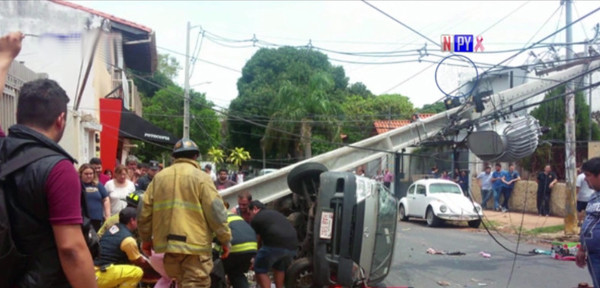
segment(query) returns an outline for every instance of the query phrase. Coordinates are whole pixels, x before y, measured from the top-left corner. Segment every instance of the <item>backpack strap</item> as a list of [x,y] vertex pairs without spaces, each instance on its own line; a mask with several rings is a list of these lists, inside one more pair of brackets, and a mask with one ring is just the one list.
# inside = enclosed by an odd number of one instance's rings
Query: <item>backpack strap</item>
[[15,157],[7,161],[1,165],[0,172],[0,180],[4,179],[8,175],[36,161],[43,158],[54,155],[60,155],[60,153],[50,149],[42,147],[33,148],[26,153]]

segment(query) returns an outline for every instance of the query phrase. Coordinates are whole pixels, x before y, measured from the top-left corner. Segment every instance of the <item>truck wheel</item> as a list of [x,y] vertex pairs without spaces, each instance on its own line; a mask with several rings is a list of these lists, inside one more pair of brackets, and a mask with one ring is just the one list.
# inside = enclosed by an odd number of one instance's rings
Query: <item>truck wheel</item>
[[318,191],[318,184],[320,180],[319,178],[321,173],[328,171],[327,167],[320,163],[314,162],[309,162],[300,165],[291,170],[287,177],[288,186],[292,192],[300,195],[304,195],[304,187],[303,183],[306,182],[307,191],[309,195],[316,195]]
[[294,261],[287,270],[285,277],[285,282],[284,286],[287,288],[309,288],[313,286],[313,278],[312,280],[313,270],[312,263],[309,258],[301,258]]
[[399,210],[400,220],[403,221],[407,221],[409,217],[406,214],[406,212],[404,206],[401,204],[400,203]]
[[441,225],[442,220],[435,215],[431,207],[428,207],[426,214],[426,218],[427,224],[429,227],[436,227]]

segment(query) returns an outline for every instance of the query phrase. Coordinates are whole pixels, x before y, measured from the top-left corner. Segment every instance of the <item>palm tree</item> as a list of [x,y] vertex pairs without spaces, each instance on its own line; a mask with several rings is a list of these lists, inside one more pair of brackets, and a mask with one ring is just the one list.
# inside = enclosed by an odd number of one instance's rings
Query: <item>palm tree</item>
[[208,155],[208,159],[210,162],[214,162],[215,164],[219,164],[224,162],[225,156],[225,152],[221,149],[215,147],[211,147],[208,151],[207,153]]
[[240,168],[243,162],[251,159],[250,153],[243,148],[235,147],[231,152],[227,160],[238,168]]
[[310,77],[307,87],[300,87],[287,80],[282,86],[274,102],[274,112],[270,119],[263,137],[263,152],[277,146],[279,156],[287,157],[291,153],[298,158],[312,158],[312,134],[317,118],[321,124],[320,128],[330,133],[330,139],[336,139],[340,129],[336,122],[335,117],[339,110],[336,104],[329,100],[329,93],[334,87],[334,82],[329,74],[322,72],[317,72]]

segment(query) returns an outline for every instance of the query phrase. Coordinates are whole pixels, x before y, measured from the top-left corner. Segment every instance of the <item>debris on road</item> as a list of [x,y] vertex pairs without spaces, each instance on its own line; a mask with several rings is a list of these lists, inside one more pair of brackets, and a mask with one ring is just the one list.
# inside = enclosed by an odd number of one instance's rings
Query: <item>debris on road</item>
[[444,251],[438,251],[432,248],[428,248],[426,251],[427,254],[442,255],[446,254],[445,253]]
[[427,254],[440,255],[458,256],[462,256],[467,254],[466,253],[459,251],[449,252],[441,250],[436,250],[432,248],[428,248],[426,251]]
[[483,257],[486,258],[491,258],[491,254],[481,251],[479,254]]
[[529,252],[529,254],[542,255],[551,255],[552,253],[552,251],[548,250],[537,249],[533,249],[533,250]]
[[450,286],[450,283],[446,281],[437,281],[437,284],[440,286]]

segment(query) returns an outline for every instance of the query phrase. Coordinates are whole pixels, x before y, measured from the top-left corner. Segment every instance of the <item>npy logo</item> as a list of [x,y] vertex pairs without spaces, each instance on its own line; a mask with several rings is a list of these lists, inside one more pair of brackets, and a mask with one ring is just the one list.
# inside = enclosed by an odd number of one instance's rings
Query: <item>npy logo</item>
[[[441,52],[483,52],[484,50],[483,41],[483,37],[481,36],[474,37],[472,34],[457,34],[453,35],[445,34],[441,36]],[[477,42],[475,45],[475,39]]]

